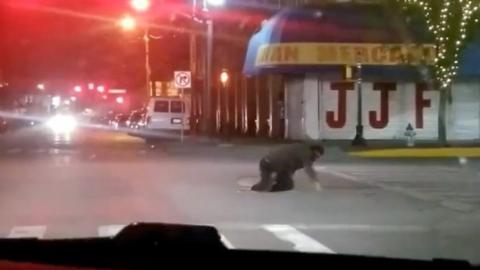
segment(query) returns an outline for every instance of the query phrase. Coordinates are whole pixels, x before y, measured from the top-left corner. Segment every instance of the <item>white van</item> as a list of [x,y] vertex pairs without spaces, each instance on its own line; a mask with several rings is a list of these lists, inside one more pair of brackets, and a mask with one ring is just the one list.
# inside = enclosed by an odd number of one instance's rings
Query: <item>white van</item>
[[189,115],[190,117],[190,108],[183,102],[181,98],[177,97],[152,97],[147,106],[146,118],[147,122],[145,128],[150,130],[169,131],[180,131],[182,128],[182,122],[184,118],[185,120],[184,131],[190,130]]

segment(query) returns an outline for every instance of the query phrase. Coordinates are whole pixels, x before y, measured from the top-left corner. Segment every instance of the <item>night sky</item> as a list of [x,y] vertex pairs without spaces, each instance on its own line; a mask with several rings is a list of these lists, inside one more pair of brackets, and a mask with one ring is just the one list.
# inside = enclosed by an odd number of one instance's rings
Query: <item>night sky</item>
[[[116,23],[125,13],[136,14],[130,8],[127,0],[1,0],[0,8],[1,60],[0,64],[5,78],[15,85],[26,87],[41,81],[55,84],[59,87],[92,81],[114,87],[141,88],[144,83],[144,45],[141,30],[126,33],[119,28]],[[151,34],[162,38],[151,42],[153,75],[154,79],[168,79],[173,70],[188,65],[188,39],[186,35],[164,30],[154,29]],[[181,0],[175,1],[162,1],[162,8],[158,7],[159,1],[153,3],[150,14],[154,23],[164,25],[172,24],[168,15],[169,8],[178,10],[185,7]]]

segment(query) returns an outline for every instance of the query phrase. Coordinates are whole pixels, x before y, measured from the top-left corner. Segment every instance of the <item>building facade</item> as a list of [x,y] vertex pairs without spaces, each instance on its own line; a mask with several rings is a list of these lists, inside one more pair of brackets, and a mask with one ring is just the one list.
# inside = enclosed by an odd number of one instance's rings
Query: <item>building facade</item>
[[[365,139],[393,140],[405,138],[405,131],[409,124],[414,128],[418,139],[436,139],[438,135],[439,92],[431,81],[431,66],[435,57],[435,47],[422,32],[398,24],[398,19],[382,4],[357,5],[349,3],[328,5],[317,9],[298,9],[282,10],[266,22],[260,31],[252,36],[246,58],[244,72],[254,77],[282,76],[283,86],[284,121],[276,121],[273,110],[274,102],[270,102],[269,123],[280,122],[286,138],[297,139],[352,140],[361,115]],[[452,94],[447,107],[447,131],[449,140],[465,140],[480,139],[480,65],[479,44],[468,45],[461,59],[459,75],[452,87]],[[362,72],[349,77],[346,70],[357,65],[361,67]],[[361,96],[362,111],[358,112],[359,92]],[[268,93],[273,92],[267,87],[264,91]]]

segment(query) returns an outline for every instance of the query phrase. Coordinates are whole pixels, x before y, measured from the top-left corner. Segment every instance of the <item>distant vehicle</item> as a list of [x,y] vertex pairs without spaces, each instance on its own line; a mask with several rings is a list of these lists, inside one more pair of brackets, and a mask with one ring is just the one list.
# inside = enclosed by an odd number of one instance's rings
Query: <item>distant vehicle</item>
[[8,124],[7,120],[1,117],[0,118],[0,133],[3,133],[7,131],[8,129]]
[[112,121],[112,125],[115,129],[126,128],[127,126],[127,124],[126,124],[129,117],[127,114],[117,114],[113,120]]
[[185,119],[184,128],[187,132],[190,128],[190,122],[189,120],[190,110],[179,97],[155,97],[151,98],[147,106],[147,110],[146,115],[147,119],[147,123],[145,128],[149,130],[170,131],[181,131],[183,122]]
[[127,127],[134,129],[139,129],[144,127],[146,123],[146,114],[145,110],[134,110],[136,111],[132,111],[126,123]]

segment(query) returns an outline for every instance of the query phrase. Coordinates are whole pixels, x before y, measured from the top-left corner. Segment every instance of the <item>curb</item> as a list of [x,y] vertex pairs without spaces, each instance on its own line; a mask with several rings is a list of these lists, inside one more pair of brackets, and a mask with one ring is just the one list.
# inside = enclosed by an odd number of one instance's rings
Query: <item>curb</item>
[[451,148],[408,148],[386,149],[367,150],[361,151],[355,151],[347,152],[349,156],[361,158],[480,158],[480,147],[453,147]]

